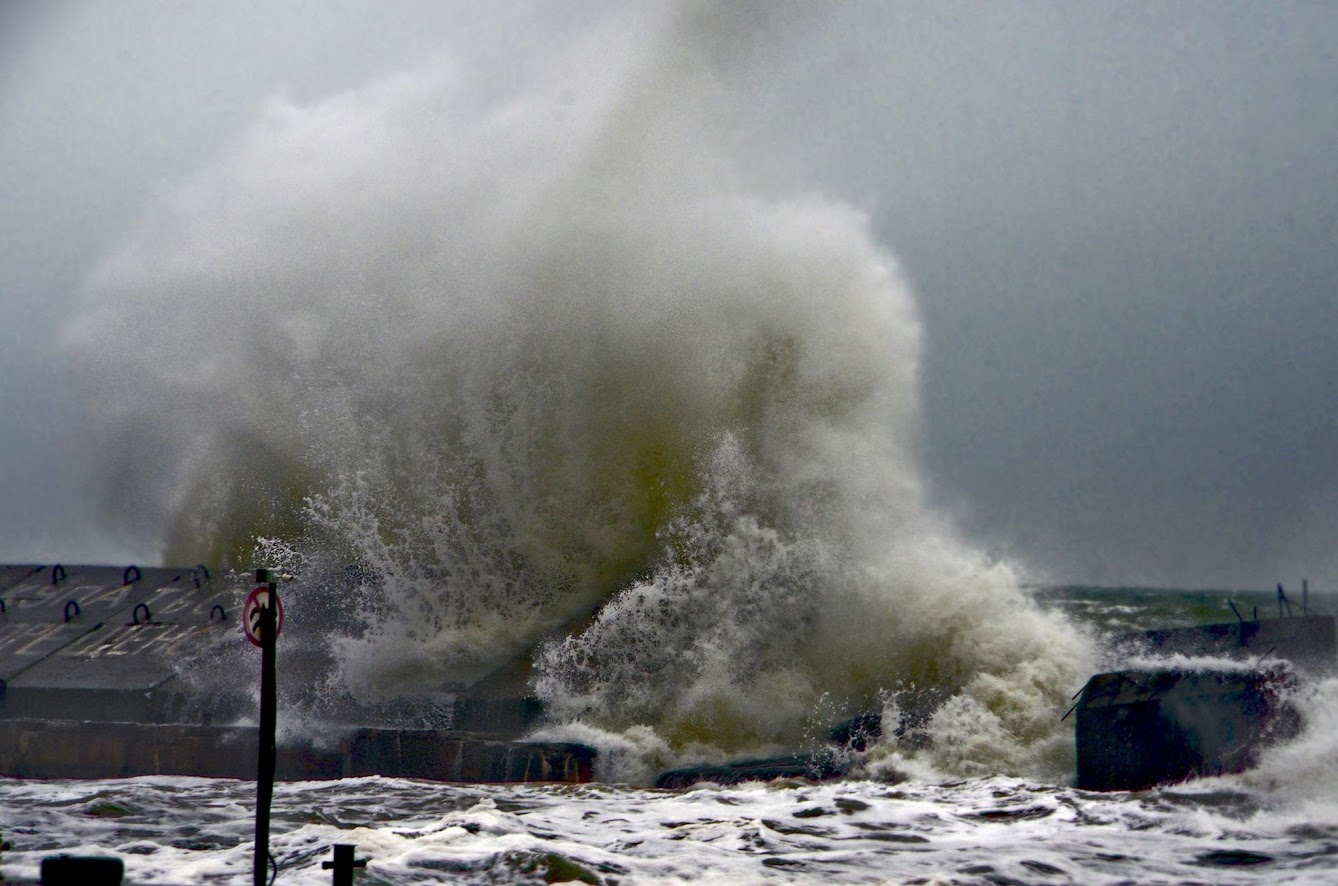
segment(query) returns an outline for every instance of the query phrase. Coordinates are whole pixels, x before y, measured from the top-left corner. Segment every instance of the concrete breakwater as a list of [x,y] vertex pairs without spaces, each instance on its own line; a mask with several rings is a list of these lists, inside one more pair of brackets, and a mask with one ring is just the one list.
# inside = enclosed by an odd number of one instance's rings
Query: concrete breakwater
[[1135,790],[1201,776],[1240,772],[1255,766],[1264,747],[1296,737],[1302,725],[1297,682],[1331,674],[1335,664],[1335,624],[1333,616],[1307,612],[1292,614],[1280,588],[1278,619],[1239,618],[1234,622],[1155,630],[1125,637],[1120,646],[1129,657],[1179,656],[1165,667],[1145,666],[1091,676],[1075,702],[1076,786],[1091,790]]
[[[256,727],[7,719],[0,722],[0,775],[24,778],[108,778],[156,774],[251,779],[256,777]],[[520,742],[446,730],[377,729],[364,727],[351,730],[333,742],[318,744],[310,740],[290,741],[278,747],[275,776],[281,780],[311,780],[378,775],[469,783],[589,782],[593,776],[594,750],[581,744]]]
[[[217,662],[243,640],[240,619],[250,583],[237,576],[216,577],[206,568],[156,568],[28,564],[0,566],[0,775],[31,778],[108,777],[160,774],[255,778],[256,769],[256,701],[253,689],[217,679]],[[279,744],[276,775],[282,779],[334,778],[374,774],[462,782],[584,782],[592,779],[595,751],[580,744],[524,742],[518,739],[542,712],[534,698],[473,695],[467,689],[454,698],[449,729],[403,728],[395,723],[355,722],[322,724],[319,739],[290,739]]]

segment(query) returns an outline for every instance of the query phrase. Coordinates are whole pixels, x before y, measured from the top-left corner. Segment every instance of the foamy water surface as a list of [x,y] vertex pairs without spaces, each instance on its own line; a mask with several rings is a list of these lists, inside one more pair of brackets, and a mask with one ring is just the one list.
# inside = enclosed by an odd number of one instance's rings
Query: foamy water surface
[[[700,789],[679,793],[607,785],[470,787],[378,778],[284,784],[276,792],[272,848],[280,867],[277,883],[328,883],[330,874],[319,867],[335,842],[354,843],[369,863],[359,882],[400,884],[437,882],[524,883],[579,876],[602,883],[723,882],[1178,883],[1331,882],[1338,871],[1338,815],[1321,820],[1280,807],[1239,779],[1217,779],[1135,794],[1097,794],[996,776],[942,784],[857,781],[818,785],[791,783]],[[3,860],[5,877],[35,878],[41,857],[59,851],[121,856],[131,883],[247,883],[251,880],[253,784],[239,782],[160,777],[131,780],[0,784],[5,837],[16,844]]]

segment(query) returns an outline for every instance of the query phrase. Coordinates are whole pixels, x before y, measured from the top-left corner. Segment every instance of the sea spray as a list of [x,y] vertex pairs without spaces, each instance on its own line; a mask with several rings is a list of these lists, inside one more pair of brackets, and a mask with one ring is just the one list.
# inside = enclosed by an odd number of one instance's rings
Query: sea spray
[[1332,818],[1334,790],[1338,788],[1338,725],[1338,678],[1327,676],[1319,680],[1301,684],[1294,692],[1292,699],[1300,716],[1300,733],[1295,740],[1266,747],[1262,751],[1258,767],[1241,775],[1241,780],[1254,787],[1275,793],[1287,801],[1289,813],[1303,813],[1316,808],[1321,810],[1319,817]]
[[1028,771],[1065,765],[1057,717],[1082,676],[1083,644],[1019,593],[1011,569],[972,552],[926,504],[915,451],[920,330],[911,296],[860,212],[820,194],[767,192],[748,181],[748,159],[734,156],[728,88],[714,73],[721,41],[704,6],[672,7],[617,15],[499,99],[485,72],[443,60],[304,107],[276,98],[242,140],[195,175],[154,195],[137,229],[87,278],[85,310],[67,335],[101,420],[100,471],[112,525],[152,534],[172,561],[248,564],[258,540],[302,565],[305,589],[289,597],[315,639],[296,641],[312,684],[366,699],[450,692],[537,648],[532,682],[555,719],[633,736],[628,746],[744,752],[793,746],[820,703],[844,715],[875,704],[900,686],[932,687],[945,705],[925,727],[950,770]]

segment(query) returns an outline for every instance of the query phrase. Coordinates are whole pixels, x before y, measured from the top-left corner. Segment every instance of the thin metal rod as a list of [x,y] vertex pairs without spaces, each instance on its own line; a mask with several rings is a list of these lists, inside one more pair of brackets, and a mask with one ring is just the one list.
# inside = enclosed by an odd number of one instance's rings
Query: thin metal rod
[[277,586],[270,582],[268,604],[261,611],[260,625],[261,637],[261,691],[259,723],[255,837],[254,880],[255,886],[265,886],[269,879],[269,830],[276,761],[276,682],[275,662],[277,595]]

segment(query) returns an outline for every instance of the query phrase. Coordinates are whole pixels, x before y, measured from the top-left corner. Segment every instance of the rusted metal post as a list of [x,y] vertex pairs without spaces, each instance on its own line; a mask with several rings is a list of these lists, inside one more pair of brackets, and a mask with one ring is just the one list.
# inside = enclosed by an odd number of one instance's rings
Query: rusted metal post
[[267,584],[269,594],[268,604],[260,610],[261,672],[255,838],[255,854],[253,870],[255,886],[266,886],[270,862],[269,843],[270,812],[273,794],[276,758],[276,717],[277,713],[275,656],[278,600],[276,583],[269,582],[268,570],[258,569],[256,575],[258,584]]

